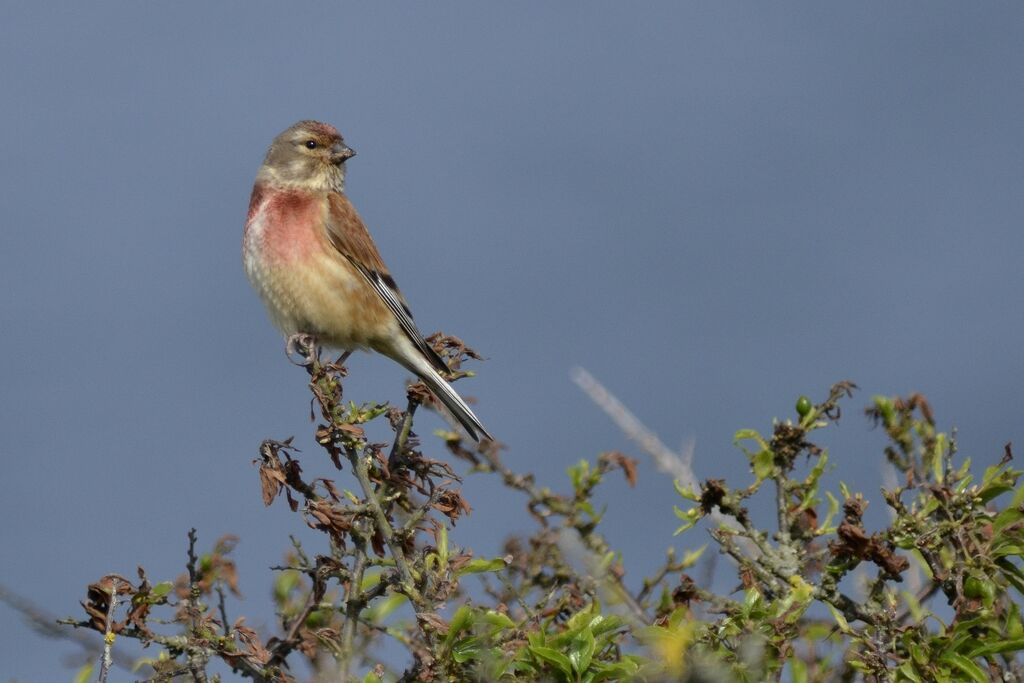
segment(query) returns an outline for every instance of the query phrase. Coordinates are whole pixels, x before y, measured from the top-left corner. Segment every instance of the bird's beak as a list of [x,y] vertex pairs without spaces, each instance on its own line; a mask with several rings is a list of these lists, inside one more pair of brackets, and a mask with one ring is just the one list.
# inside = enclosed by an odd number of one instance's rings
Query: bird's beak
[[331,151],[331,162],[335,164],[341,164],[357,154],[355,151],[343,143],[339,142],[332,146]]

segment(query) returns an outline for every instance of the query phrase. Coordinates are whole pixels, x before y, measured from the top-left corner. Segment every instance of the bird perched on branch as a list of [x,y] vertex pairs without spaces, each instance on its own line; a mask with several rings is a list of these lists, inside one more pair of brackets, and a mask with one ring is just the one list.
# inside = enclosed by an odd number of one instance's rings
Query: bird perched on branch
[[368,231],[344,191],[345,165],[355,154],[332,125],[315,121],[299,121],[274,139],[259,170],[252,193],[243,239],[243,261],[248,278],[262,299],[275,325],[287,335],[310,334],[321,344],[346,350],[369,349],[387,355],[418,376],[474,439],[492,438],[480,421],[442,375],[449,367],[419,333],[405,300],[386,267]]

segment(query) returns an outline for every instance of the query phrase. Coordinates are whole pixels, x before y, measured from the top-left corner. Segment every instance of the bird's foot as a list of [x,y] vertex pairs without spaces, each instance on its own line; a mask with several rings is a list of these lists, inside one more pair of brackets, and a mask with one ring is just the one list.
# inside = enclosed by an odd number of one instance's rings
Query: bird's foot
[[299,366],[306,367],[311,365],[319,359],[319,350],[314,336],[306,333],[298,333],[290,336],[286,343],[286,355],[291,363]]

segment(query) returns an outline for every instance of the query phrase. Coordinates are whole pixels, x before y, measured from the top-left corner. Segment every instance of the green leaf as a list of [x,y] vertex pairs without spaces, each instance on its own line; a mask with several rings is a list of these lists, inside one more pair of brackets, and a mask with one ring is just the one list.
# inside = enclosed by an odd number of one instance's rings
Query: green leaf
[[541,629],[536,631],[528,631],[526,635],[530,647],[543,646],[545,645],[545,634]]
[[569,467],[566,471],[570,478],[574,490],[578,491],[583,488],[584,482],[584,478],[588,476],[590,467],[588,461],[582,459],[574,466]]
[[819,533],[831,533],[830,528],[832,520],[839,509],[839,500],[830,492],[825,490],[825,494],[829,501],[829,506],[825,517],[823,521],[819,526]]
[[570,638],[577,632],[591,624],[595,617],[600,617],[600,607],[598,603],[594,601],[571,616],[566,623],[566,630],[559,636],[566,636],[568,633]]
[[273,590],[275,599],[279,603],[285,601],[293,589],[299,585],[301,577],[300,573],[290,569],[279,574],[274,584]]
[[921,644],[916,642],[912,639],[908,638],[907,647],[912,659],[915,664],[922,666],[926,666],[929,661],[929,656],[925,649]]
[[589,621],[590,617],[589,613],[584,612],[585,621],[576,620],[575,623],[571,620],[566,625],[566,629],[549,639],[548,644],[561,650],[566,649],[573,640],[584,630],[589,628]]
[[399,607],[407,601],[407,598],[401,594],[394,593],[382,600],[376,602],[371,606],[365,609],[360,618],[370,623],[379,624]]
[[759,446],[759,450],[770,450],[768,443],[764,439],[756,430],[750,429],[740,429],[734,435],[734,444],[739,445],[739,442],[746,440],[753,440]]
[[366,591],[376,586],[380,583],[382,572],[367,572],[364,576],[359,588],[362,591]]
[[447,527],[443,524],[441,524],[438,531],[437,544],[437,553],[440,563],[441,568],[443,569],[447,568],[449,556],[448,535]]
[[482,651],[482,642],[480,638],[475,636],[459,640],[451,649],[451,655],[454,660],[459,663],[465,663],[468,661],[479,659]]
[[470,574],[492,572],[497,572],[508,566],[503,558],[496,558],[488,560],[480,558],[472,560],[460,568],[456,574],[459,576]]
[[805,662],[797,657],[792,657],[789,661],[791,669],[792,675],[791,679],[792,683],[808,683],[808,677],[807,666]]
[[[1018,522],[1024,518],[1024,512],[1017,507],[1009,507],[998,513],[992,523],[994,535],[998,535],[1005,527]],[[1021,490],[1024,490],[1023,486]]]
[[982,503],[986,503],[1003,494],[1014,489],[1014,484],[993,483],[993,484],[983,487],[979,492],[979,497]]
[[150,591],[150,599],[159,599],[169,594],[173,588],[173,582],[164,581],[166,582],[161,582],[153,586]]
[[675,530],[673,535],[678,535],[691,528],[700,520],[703,514],[699,507],[695,507],[684,511],[674,505],[674,512],[678,518],[686,521]]
[[569,648],[569,659],[574,670],[580,675],[589,668],[596,646],[596,642],[593,633],[589,628],[585,628],[573,640]]
[[1020,486],[1022,487],[1017,488],[1012,499],[1007,507],[1020,508],[1024,502],[1024,486]]
[[816,487],[817,483],[824,472],[828,461],[828,450],[824,448],[817,461],[803,482],[805,487],[810,489]]
[[992,554],[994,557],[1015,556],[1020,556],[1024,555],[1024,547],[1016,544],[1003,544],[994,549]]
[[761,606],[762,602],[762,596],[760,592],[754,588],[750,588],[745,593],[742,611],[744,618],[749,619],[755,610]]
[[681,565],[681,569],[686,569],[691,567],[697,563],[707,547],[707,543],[698,549],[693,551],[689,551],[685,553],[680,563]]
[[690,487],[684,487],[678,480],[674,480],[673,483],[675,489],[678,494],[685,499],[697,502],[700,500],[700,496]]
[[982,503],[987,503],[993,499],[1014,489],[1016,485],[1019,474],[1016,470],[1007,469],[1006,465],[993,465],[985,469],[985,473],[981,479],[981,486],[978,490],[978,496]]
[[474,613],[472,608],[467,605],[462,605],[456,611],[452,617],[447,634],[445,638],[445,644],[450,645],[459,635],[463,631],[471,627],[474,621]]
[[989,683],[989,678],[980,667],[968,658],[954,652],[948,652],[942,656],[941,660],[970,677],[970,679],[978,683]]
[[1024,638],[1018,638],[1009,640],[999,640],[979,646],[970,651],[967,656],[971,659],[1010,652],[1015,652],[1024,650]]
[[369,671],[363,679],[362,683],[381,683],[382,679],[376,675],[373,671]]
[[996,565],[1000,567],[1003,571],[1003,577],[1015,588],[1024,595],[1024,572],[1012,562],[1004,557],[995,560]]
[[1003,628],[1003,632],[1008,639],[1014,640],[1024,637],[1024,625],[1022,622],[1019,609],[1016,603],[1011,602],[1007,611],[1005,622]]
[[751,459],[752,470],[758,482],[771,476],[775,470],[775,455],[773,451],[767,449],[758,452]]
[[619,662],[609,663],[595,663],[590,669],[595,673],[590,679],[591,683],[602,683],[605,681],[630,681],[636,678],[640,670],[640,666],[636,660],[630,655],[626,655]]
[[74,678],[74,683],[87,683],[91,681],[94,668],[94,663],[90,662],[84,665],[79,669]]
[[489,625],[498,629],[510,629],[515,628],[516,625],[514,621],[505,614],[493,610],[489,610],[482,615],[482,620]]
[[887,427],[891,426],[894,420],[895,414],[895,409],[892,400],[888,397],[880,395],[874,395],[872,400],[882,420],[883,425]]
[[944,471],[945,462],[943,456],[947,448],[947,438],[945,433],[938,433],[935,437],[935,444],[934,451],[932,455],[933,475],[936,482],[943,483]]
[[598,615],[590,622],[589,627],[596,638],[608,640],[618,631],[624,627],[625,623],[622,618],[615,615],[608,615],[606,616]]
[[841,612],[830,604],[826,604],[837,624],[841,632],[848,634],[852,633],[852,629],[850,627],[848,622]]
[[490,648],[482,658],[487,666],[488,676],[484,676],[484,680],[493,681],[500,681],[505,677],[505,673],[514,665],[514,661],[507,656],[498,648]]
[[573,670],[571,662],[567,656],[558,651],[548,647],[531,645],[529,648],[530,653],[543,662],[553,666],[562,673],[567,681],[572,680],[573,676]]
[[917,673],[913,665],[909,662],[905,662],[898,667],[897,672],[914,683],[925,683],[924,679]]

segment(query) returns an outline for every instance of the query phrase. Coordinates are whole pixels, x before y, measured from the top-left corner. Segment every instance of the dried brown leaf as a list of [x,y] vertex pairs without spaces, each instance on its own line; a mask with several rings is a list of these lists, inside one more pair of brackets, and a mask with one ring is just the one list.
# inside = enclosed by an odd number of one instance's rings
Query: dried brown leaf
[[421,625],[427,627],[440,635],[444,635],[448,632],[449,624],[437,614],[433,612],[417,612],[416,616]]
[[449,518],[454,526],[460,515],[471,513],[471,508],[459,491],[453,490],[446,490],[439,493],[431,506]]
[[630,487],[635,487],[637,480],[637,460],[617,451],[602,453],[598,460],[621,469]]
[[233,626],[233,630],[237,636],[243,647],[240,650],[241,654],[255,664],[262,666],[267,664],[270,660],[272,655],[264,646],[258,635],[255,631],[244,626],[244,617],[237,619]]

